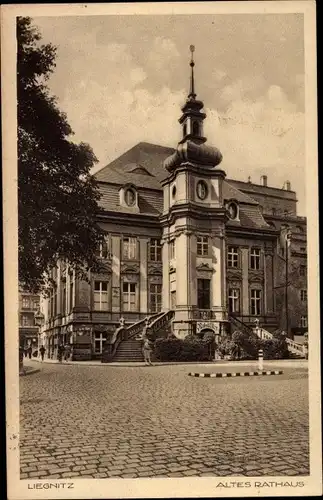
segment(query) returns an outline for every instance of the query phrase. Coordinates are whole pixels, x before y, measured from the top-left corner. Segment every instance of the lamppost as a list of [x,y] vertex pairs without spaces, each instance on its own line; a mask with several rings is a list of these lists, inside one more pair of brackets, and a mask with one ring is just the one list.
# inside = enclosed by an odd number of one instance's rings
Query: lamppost
[[38,326],[38,340],[37,355],[39,358],[40,347],[40,343],[41,329],[44,323],[44,319],[45,319],[44,315],[39,309],[38,312],[35,314],[34,319],[35,325]]
[[289,227],[286,232],[285,239],[285,297],[286,319],[286,336],[289,337],[289,320],[288,301],[288,295],[289,277],[288,272],[289,274],[289,249],[291,241],[291,231]]

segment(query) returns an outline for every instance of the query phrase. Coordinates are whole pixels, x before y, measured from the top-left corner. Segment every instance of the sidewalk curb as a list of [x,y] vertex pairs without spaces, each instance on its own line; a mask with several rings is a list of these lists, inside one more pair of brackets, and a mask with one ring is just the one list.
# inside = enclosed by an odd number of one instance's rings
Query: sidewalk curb
[[24,371],[19,373],[19,376],[26,376],[31,375],[37,373],[41,371],[42,370],[38,369],[34,368],[36,369],[24,370]]
[[218,378],[237,377],[256,376],[275,375],[279,375],[283,374],[283,370],[273,370],[275,371],[249,372],[240,372],[218,373],[195,373],[191,372],[187,374],[192,377],[213,378]]

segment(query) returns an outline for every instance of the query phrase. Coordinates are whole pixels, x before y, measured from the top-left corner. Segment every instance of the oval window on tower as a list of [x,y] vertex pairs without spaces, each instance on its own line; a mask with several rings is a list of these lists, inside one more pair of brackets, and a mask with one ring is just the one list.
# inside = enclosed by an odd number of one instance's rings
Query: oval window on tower
[[196,189],[198,198],[202,200],[206,199],[206,198],[208,194],[208,188],[206,182],[201,180],[197,183],[197,187]]
[[175,199],[176,195],[176,186],[174,185],[172,189],[172,198]]

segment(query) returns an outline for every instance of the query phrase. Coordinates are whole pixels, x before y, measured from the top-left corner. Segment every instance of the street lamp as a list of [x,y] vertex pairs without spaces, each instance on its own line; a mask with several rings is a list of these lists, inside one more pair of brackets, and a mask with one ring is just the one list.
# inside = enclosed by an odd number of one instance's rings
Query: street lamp
[[43,313],[39,310],[38,310],[34,317],[34,321],[36,326],[38,326],[38,346],[37,355],[39,358],[40,343],[41,327],[43,326],[45,317]]

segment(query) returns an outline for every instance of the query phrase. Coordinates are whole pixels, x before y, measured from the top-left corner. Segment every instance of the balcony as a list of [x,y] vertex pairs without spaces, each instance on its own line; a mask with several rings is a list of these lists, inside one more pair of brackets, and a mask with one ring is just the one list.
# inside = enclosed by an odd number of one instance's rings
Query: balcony
[[190,311],[189,319],[196,320],[208,321],[217,319],[217,314],[219,314],[218,312],[214,310],[204,309],[200,309],[196,310]]

